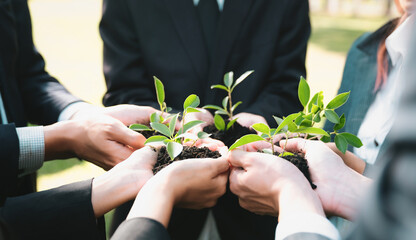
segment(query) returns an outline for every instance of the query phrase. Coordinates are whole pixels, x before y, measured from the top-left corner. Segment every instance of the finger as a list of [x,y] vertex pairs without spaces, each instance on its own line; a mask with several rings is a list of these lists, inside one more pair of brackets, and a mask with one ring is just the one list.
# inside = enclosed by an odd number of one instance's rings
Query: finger
[[238,196],[240,194],[241,184],[243,176],[245,172],[244,170],[237,168],[231,168],[229,179],[230,191],[234,194]]
[[[297,152],[306,153],[307,149],[307,144],[308,140],[303,139],[299,138],[293,138],[295,139],[290,139],[286,142],[286,140],[284,140],[280,141],[280,146],[286,150],[290,152]],[[286,148],[285,145],[286,144]]]
[[209,162],[212,167],[212,176],[216,176],[229,170],[229,165],[227,159],[224,157],[220,157],[220,158],[214,159],[210,159],[206,160],[211,162]]
[[112,131],[109,134],[112,139],[110,140],[113,140],[125,145],[128,145],[136,149],[142,148],[146,139],[143,135],[132,130],[126,127],[120,122],[114,122]]
[[160,146],[159,148],[151,146],[146,146],[142,148],[133,152],[130,157],[131,158],[133,158],[139,161],[151,161],[153,164],[156,163],[159,149],[160,151]]
[[257,153],[252,153],[246,152],[242,150],[238,149],[231,151],[228,156],[228,159],[230,163],[233,167],[238,167],[245,168],[249,165],[247,161],[247,158]]

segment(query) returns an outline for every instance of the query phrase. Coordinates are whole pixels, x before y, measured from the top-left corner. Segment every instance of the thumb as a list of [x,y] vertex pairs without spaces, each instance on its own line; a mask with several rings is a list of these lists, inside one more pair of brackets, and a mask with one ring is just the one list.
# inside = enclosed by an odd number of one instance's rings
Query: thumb
[[114,131],[111,131],[110,136],[112,139],[110,140],[113,140],[125,145],[128,145],[135,149],[138,149],[143,147],[146,140],[146,139],[143,135],[132,130],[128,128],[120,122],[118,121],[117,121],[113,123]]
[[226,158],[224,157],[219,157],[221,158],[213,159],[207,159],[207,161],[210,161],[212,176],[215,177],[229,170],[229,164]]

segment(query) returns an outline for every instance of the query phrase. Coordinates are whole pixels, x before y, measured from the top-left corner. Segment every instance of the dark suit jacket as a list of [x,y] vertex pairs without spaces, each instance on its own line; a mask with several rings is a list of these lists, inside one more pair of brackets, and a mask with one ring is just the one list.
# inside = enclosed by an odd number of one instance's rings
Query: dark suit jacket
[[95,218],[91,202],[91,189],[92,180],[85,181],[71,184],[45,191],[25,195],[17,197],[11,197],[6,200],[4,206],[0,208],[0,217],[6,224],[8,234],[13,236],[17,239],[101,239],[105,239],[104,218],[97,219]]
[[160,223],[154,220],[146,218],[135,218],[130,220],[123,222],[114,234],[111,239],[114,240],[128,240],[126,239],[134,240],[132,239],[139,240],[169,240],[170,238],[167,231],[164,226]]
[[104,72],[108,89],[103,100],[105,106],[126,103],[157,106],[152,75],[159,77],[165,85],[167,105],[180,111],[186,97],[193,92],[201,97],[201,105],[210,104],[220,104],[226,92],[210,89],[210,85],[222,83],[223,75],[229,71],[234,71],[236,77],[248,70],[255,70],[255,73],[239,86],[234,93],[234,101],[244,101],[238,110],[262,115],[273,125],[272,115],[285,116],[301,108],[297,96],[297,88],[300,76],[305,76],[305,58],[307,42],[310,32],[308,0],[284,0],[280,1],[268,0],[226,0],[219,22],[218,31],[213,54],[213,61],[209,62],[206,48],[195,8],[192,0],[156,0],[152,1],[136,0],[104,0],[103,16],[100,26],[101,35],[104,42]]
[[[297,96],[297,88],[300,76],[305,76],[305,53],[310,31],[308,0],[284,0],[280,1],[268,0],[226,0],[219,22],[218,31],[213,56],[214,60],[210,62],[195,8],[192,0],[155,0],[151,1],[137,0],[104,0],[103,15],[100,27],[100,31],[104,44],[104,72],[108,89],[102,101],[106,106],[124,103],[157,106],[152,75],[158,76],[165,85],[167,105],[177,110],[182,109],[183,102],[189,94],[194,93],[200,96],[201,104],[220,104],[226,92],[210,90],[210,85],[222,83],[223,75],[229,71],[234,71],[236,77],[248,70],[255,70],[254,74],[236,88],[233,94],[234,102],[244,101],[238,110],[262,115],[273,125],[272,115],[282,116],[299,110],[300,106]],[[239,207],[237,199],[228,192],[225,197],[221,198],[213,211],[222,239],[273,239],[276,218],[257,216]],[[196,239],[203,225],[206,211],[183,211],[176,209],[169,225],[170,234],[173,239]],[[123,214],[122,219],[127,215]]]
[[[32,33],[30,16],[27,4],[27,0],[0,0],[0,89],[3,99],[8,120],[12,125],[4,126],[0,125],[0,171],[4,170],[3,166],[11,165],[16,165],[18,160],[19,152],[18,139],[14,127],[22,127],[27,125],[28,121],[33,123],[46,125],[56,122],[60,113],[68,104],[80,100],[72,95],[55,79],[49,75],[44,69],[45,65],[44,61],[34,46],[32,38]],[[7,173],[7,175],[14,175],[16,179],[9,182],[0,181],[0,197],[4,194],[11,195],[17,195],[35,191],[34,179],[33,175],[17,181],[16,168],[12,171]],[[1,172],[0,180],[3,180],[3,173]]]

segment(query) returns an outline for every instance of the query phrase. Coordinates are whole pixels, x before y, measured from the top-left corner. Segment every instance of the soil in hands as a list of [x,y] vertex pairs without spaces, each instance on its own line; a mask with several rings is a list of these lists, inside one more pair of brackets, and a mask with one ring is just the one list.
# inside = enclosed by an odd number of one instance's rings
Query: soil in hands
[[[299,155],[295,154],[293,155],[288,155],[281,157],[284,159],[292,163],[293,164],[302,172],[309,182],[312,188],[312,189],[316,189],[317,187],[316,185],[312,183],[311,177],[310,175],[308,163],[306,159]],[[279,156],[279,153],[275,152],[274,155]]]
[[222,155],[217,151],[211,151],[209,148],[205,147],[199,148],[194,146],[190,147],[188,146],[184,146],[182,153],[179,155],[172,161],[171,160],[168,153],[166,149],[166,147],[162,147],[158,154],[157,161],[153,169],[153,173],[155,174],[161,170],[175,161],[177,161],[194,158],[218,158]]
[[[211,125],[204,127],[203,131],[209,134],[213,134],[210,137],[221,141],[228,147],[229,147],[237,140],[243,136],[249,134],[257,134],[255,130],[247,128],[242,126],[237,122],[235,122],[231,128],[229,130],[225,131],[220,131],[214,126],[216,125]],[[226,121],[226,125],[227,125],[229,121],[227,119]]]
[[138,131],[139,133],[143,135],[146,139],[153,136],[161,135],[163,134],[158,133],[160,132],[152,131]]

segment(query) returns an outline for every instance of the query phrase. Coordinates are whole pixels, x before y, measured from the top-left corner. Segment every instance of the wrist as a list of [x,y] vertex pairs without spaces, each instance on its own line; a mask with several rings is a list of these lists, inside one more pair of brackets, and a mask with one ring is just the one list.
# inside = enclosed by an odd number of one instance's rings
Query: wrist
[[65,121],[63,122],[55,123],[55,124],[44,127],[45,151],[45,160],[68,158],[75,156],[75,151],[73,151],[74,147],[74,142],[76,139],[76,135],[77,130],[73,121]]

